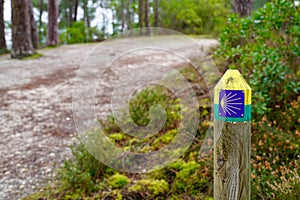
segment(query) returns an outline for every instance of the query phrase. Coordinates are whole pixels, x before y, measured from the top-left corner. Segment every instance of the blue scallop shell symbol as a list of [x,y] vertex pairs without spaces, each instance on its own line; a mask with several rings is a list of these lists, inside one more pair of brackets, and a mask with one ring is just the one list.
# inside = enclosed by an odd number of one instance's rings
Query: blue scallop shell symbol
[[244,117],[244,91],[242,90],[220,90],[219,97],[219,116],[226,117],[236,118],[240,118]]

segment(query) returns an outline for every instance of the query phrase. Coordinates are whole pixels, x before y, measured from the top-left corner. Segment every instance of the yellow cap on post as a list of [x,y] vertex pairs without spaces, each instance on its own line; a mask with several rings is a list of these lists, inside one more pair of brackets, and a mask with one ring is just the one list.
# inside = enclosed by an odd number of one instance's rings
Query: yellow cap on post
[[251,88],[242,76],[238,70],[234,70],[228,69],[226,72],[217,84],[214,89],[214,109],[215,119],[230,122],[236,122],[247,121],[251,120]]

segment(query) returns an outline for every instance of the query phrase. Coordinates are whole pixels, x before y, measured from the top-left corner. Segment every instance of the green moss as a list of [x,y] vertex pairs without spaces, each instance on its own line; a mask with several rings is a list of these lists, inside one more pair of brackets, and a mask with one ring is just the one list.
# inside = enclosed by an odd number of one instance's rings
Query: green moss
[[32,60],[37,59],[43,56],[43,54],[39,53],[37,53],[35,54],[21,58],[21,60]]
[[122,188],[126,186],[130,181],[130,180],[127,176],[120,174],[116,174],[112,176],[111,176],[108,181],[108,185],[113,188],[115,189],[116,188]]
[[173,184],[172,190],[176,193],[188,193],[194,195],[198,195],[207,191],[209,186],[207,178],[203,176],[203,171],[202,173],[203,168],[200,164],[195,162],[196,161],[192,161],[182,164],[183,163],[178,163],[175,167],[180,170],[176,173],[176,177]]
[[145,179],[141,179],[143,180],[138,180],[135,184],[129,187],[128,190],[130,192],[136,193],[140,193],[147,196],[149,198],[153,198],[159,195],[162,195],[167,194],[169,187],[168,183],[164,180],[159,180]]
[[125,134],[121,133],[115,133],[108,136],[113,140],[117,142],[120,141],[124,140],[128,138]]
[[162,148],[160,147],[164,144],[167,144],[172,141],[172,140],[177,133],[177,129],[172,129],[174,130],[171,130],[159,137],[153,142],[152,146],[158,148]]
[[61,45],[49,45],[51,46],[47,46],[43,49],[54,49],[60,46]]

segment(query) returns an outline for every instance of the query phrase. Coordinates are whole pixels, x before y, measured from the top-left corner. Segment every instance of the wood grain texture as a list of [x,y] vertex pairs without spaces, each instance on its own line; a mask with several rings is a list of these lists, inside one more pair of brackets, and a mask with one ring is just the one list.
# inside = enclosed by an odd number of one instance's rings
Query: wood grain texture
[[214,200],[250,200],[250,153],[251,129],[250,122],[240,122],[234,123],[219,121],[215,120],[214,141]]

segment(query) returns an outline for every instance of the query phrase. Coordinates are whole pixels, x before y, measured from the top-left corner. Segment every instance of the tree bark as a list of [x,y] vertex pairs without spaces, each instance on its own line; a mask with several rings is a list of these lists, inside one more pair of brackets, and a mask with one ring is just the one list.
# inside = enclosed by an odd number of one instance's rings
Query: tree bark
[[42,40],[42,24],[43,26],[42,21],[43,9],[44,11],[43,6],[44,3],[43,0],[40,0],[39,16],[39,29],[38,27],[39,31],[38,29],[38,34],[40,41],[41,44]]
[[159,0],[154,0],[154,27],[158,27],[159,25]]
[[77,20],[77,14],[78,10],[79,0],[75,0],[74,5],[74,11],[73,22],[76,22]]
[[73,0],[69,1],[69,14],[68,18],[70,19],[68,19],[70,27],[72,27],[73,21],[73,8],[74,10],[73,5],[73,1],[71,1]]
[[144,19],[145,19],[146,35],[149,35],[150,33],[150,27],[149,29],[150,25],[149,15],[150,11],[149,4],[149,0],[145,0],[145,11],[144,15],[145,13]]
[[36,23],[34,17],[32,2],[32,0],[28,0],[29,11],[30,19],[31,33],[31,37],[32,43],[34,48],[38,48],[39,46],[39,39],[37,29]]
[[144,8],[145,8],[144,4],[144,0],[139,0],[139,26],[140,28],[145,27],[144,22]]
[[83,8],[84,12],[84,21],[87,28],[88,36],[89,37],[85,39],[88,41],[92,40],[92,33],[90,29],[91,27],[90,20],[89,9],[88,4],[88,0],[84,0]]
[[4,14],[3,16],[4,10],[4,0],[0,0],[0,53],[2,49],[3,50],[6,50],[7,46],[6,47],[5,33],[5,29]]
[[31,55],[35,53],[35,50],[32,44],[31,35],[31,31],[29,11],[29,0],[13,0],[11,1],[12,11],[12,44],[11,57],[14,58],[20,58]]
[[150,27],[149,18],[149,1],[147,0],[145,0],[145,14],[144,12],[145,16],[144,18],[145,20],[145,25],[146,27]]
[[46,45],[49,46],[59,45],[58,30],[58,4],[57,0],[49,0],[48,3],[48,21],[47,32],[47,36]]
[[240,17],[246,17],[251,14],[253,5],[253,0],[234,0],[234,12],[238,14],[239,14]]
[[125,9],[124,0],[121,0],[120,2],[121,6],[120,10],[121,18],[121,31],[123,32],[125,29]]

